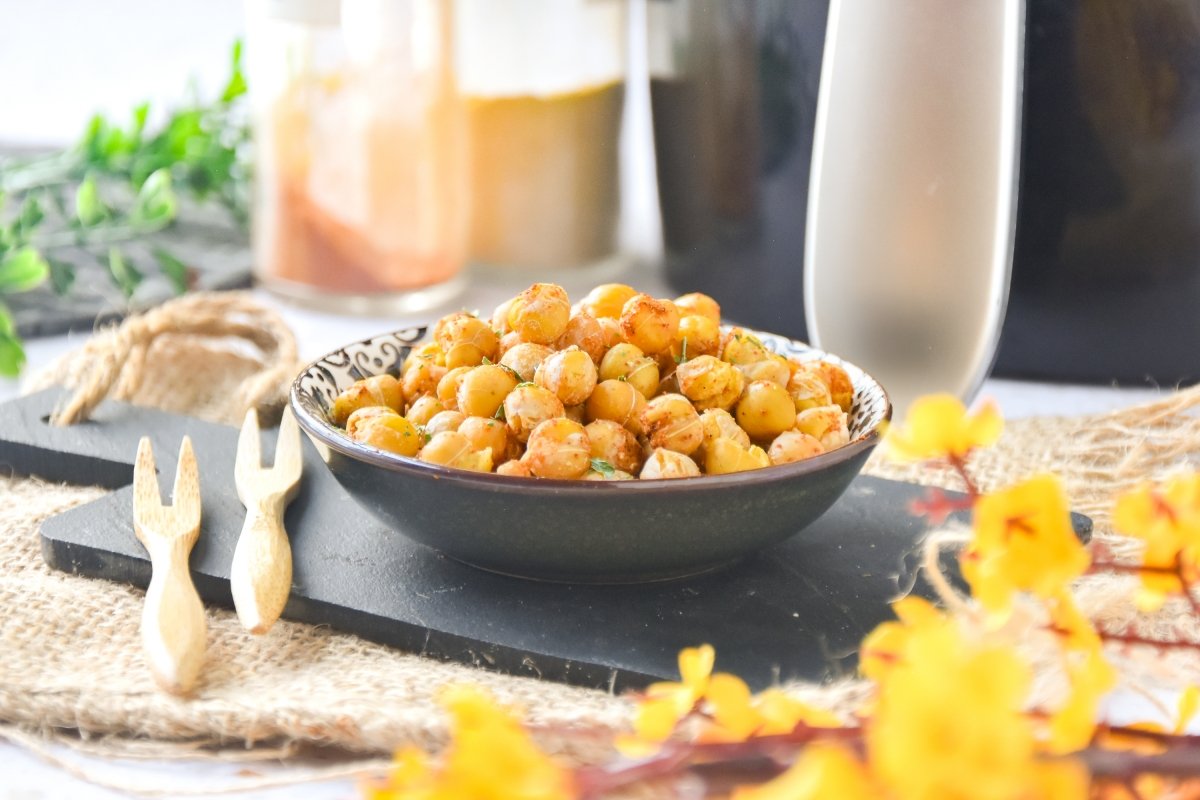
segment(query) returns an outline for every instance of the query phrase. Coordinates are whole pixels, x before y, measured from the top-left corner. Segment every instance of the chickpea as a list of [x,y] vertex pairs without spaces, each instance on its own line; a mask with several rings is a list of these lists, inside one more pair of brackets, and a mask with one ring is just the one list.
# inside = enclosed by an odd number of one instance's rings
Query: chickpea
[[589,438],[583,426],[565,418],[554,418],[540,423],[530,434],[524,458],[534,476],[542,478],[572,479],[581,477],[589,468],[591,459]]
[[627,381],[613,380],[599,382],[587,401],[585,408],[586,418],[589,422],[599,420],[608,420],[616,422],[636,434],[642,433],[640,418],[641,412],[647,402],[644,396]]
[[605,351],[625,341],[621,332],[619,323],[617,319],[607,317],[603,317],[597,320],[600,326],[603,337]]
[[512,329],[519,333],[523,340],[540,344],[550,344],[559,338],[566,329],[571,312],[569,299],[565,290],[556,284],[535,283],[513,300],[508,312],[508,322]]
[[[361,408],[372,406],[385,406],[399,412],[404,399],[401,385],[392,375],[384,374],[361,379],[353,384],[335,398],[330,409],[330,419],[335,425],[344,426],[352,413]],[[426,362],[421,362],[421,366],[428,366]]]
[[445,356],[436,342],[426,342],[418,347],[414,348],[405,359],[402,367],[401,374],[414,364],[418,359],[431,361],[438,366],[445,366]]
[[503,354],[500,360],[500,364],[515,371],[523,382],[532,382],[538,365],[554,352],[550,347],[533,343],[522,343],[517,344]]
[[458,410],[457,395],[458,389],[463,377],[474,368],[469,366],[460,366],[449,370],[437,384],[435,395],[445,410]]
[[491,417],[495,415],[506,397],[516,386],[518,381],[508,369],[495,364],[488,364],[471,368],[459,381],[456,396],[458,410],[469,416]]
[[670,347],[670,353],[673,358],[679,361],[691,359],[703,355],[717,356],[721,349],[721,334],[718,324],[703,316],[694,314],[683,316],[680,320],[678,331]]
[[737,367],[709,355],[702,355],[679,364],[676,373],[681,393],[694,403],[697,409],[702,410],[713,408],[730,409],[736,403],[744,388],[745,380],[742,373]]
[[656,354],[668,349],[675,337],[679,326],[679,312],[671,301],[656,299],[644,294],[638,294],[628,300],[623,307],[620,318],[620,327],[625,339],[638,347],[646,354]]
[[647,399],[653,397],[657,390],[660,380],[659,367],[655,360],[644,355],[643,351],[634,344],[622,343],[611,348],[602,358],[598,376],[600,380],[625,379]]
[[639,474],[641,479],[668,479],[694,477],[701,475],[699,468],[693,460],[687,456],[671,450],[661,449],[656,449],[647,458]]
[[721,359],[735,365],[743,365],[767,360],[772,354],[757,337],[741,328],[732,328],[725,337],[722,344]]
[[577,347],[588,355],[594,363],[598,364],[607,349],[605,334],[598,320],[587,312],[581,311],[570,318],[564,333],[555,341],[554,350],[565,350],[571,347]]
[[358,409],[349,415],[345,426],[348,436],[357,440],[359,429],[364,428],[380,416],[399,416],[399,412],[386,406],[369,406]]
[[364,425],[358,425],[353,436],[356,440],[382,450],[409,457],[415,456],[421,448],[423,437],[409,420],[398,414],[384,414],[367,418]]
[[749,435],[739,426],[729,412],[721,409],[709,409],[701,413],[700,418],[704,433],[704,446],[707,447],[714,439],[725,438],[732,440],[744,449],[749,449],[751,442]]
[[849,413],[852,407],[854,391],[853,383],[848,373],[843,367],[828,361],[819,361],[814,363],[822,379],[828,386],[833,403],[837,405],[845,412]]
[[790,430],[782,433],[773,440],[768,449],[768,455],[772,463],[776,465],[804,460],[823,453],[825,449],[817,439],[810,435],[797,430]]
[[637,473],[641,463],[641,448],[635,436],[620,424],[609,420],[600,419],[589,423],[585,428],[590,444],[590,456],[607,462],[617,469],[629,473]]
[[503,302],[496,307],[491,318],[491,324],[494,330],[502,337],[512,331],[508,321],[508,313],[516,299],[515,296]]
[[414,403],[420,396],[428,394],[435,394],[438,384],[447,371],[446,367],[435,364],[429,361],[420,360],[406,370],[402,379],[403,397],[409,404]]
[[787,385],[787,389],[792,398],[797,412],[820,406],[831,405],[833,401],[827,385],[820,378],[816,372],[802,365],[794,371]]
[[689,455],[698,449],[704,438],[703,428],[696,410],[685,396],[678,394],[667,394],[656,397],[648,402],[641,414],[641,424],[651,446],[657,449],[666,449]]
[[598,319],[618,319],[625,303],[637,294],[636,290],[625,284],[612,283],[595,286],[580,302],[580,309]]
[[503,407],[507,426],[517,442],[527,442],[532,431],[538,425],[547,420],[564,416],[565,409],[561,401],[555,394],[539,386],[522,385],[511,392],[504,398]]
[[719,325],[721,321],[721,312],[720,307],[716,300],[706,294],[694,292],[676,298],[674,302],[679,309],[681,314],[702,316]]
[[496,474],[517,477],[533,477],[528,464],[521,460],[517,459],[513,459],[505,462],[496,468]]
[[415,425],[421,426],[427,424],[439,412],[447,410],[435,395],[424,395],[409,406],[405,416]]
[[434,329],[435,340],[445,355],[445,366],[450,369],[460,366],[474,366],[482,363],[485,358],[491,360],[496,357],[498,346],[498,336],[489,324],[468,313],[460,312],[442,318]]
[[490,472],[492,468],[492,459],[490,450],[477,451],[473,449],[470,442],[465,435],[455,431],[446,431],[434,435],[419,451],[418,458],[423,461],[436,464],[479,472]]
[[510,331],[501,336],[497,350],[497,357],[501,358],[510,350],[523,342],[520,334],[515,331]]
[[535,383],[555,393],[566,407],[581,404],[590,396],[596,385],[598,374],[594,363],[587,353],[577,347],[553,353],[544,359],[537,367],[534,379]]
[[478,417],[472,416],[464,419],[457,429],[470,440],[473,449],[480,451],[490,448],[493,464],[500,464],[508,460],[509,448],[509,432],[504,422],[491,418]]
[[583,476],[583,480],[592,481],[610,481],[631,480],[636,479],[634,475],[616,468],[602,472],[590,470]]
[[761,447],[755,446],[744,448],[732,439],[719,437],[706,446],[704,464],[706,474],[724,474],[758,469],[772,465],[768,455]]
[[816,438],[827,451],[849,443],[849,434],[846,414],[837,404],[806,409],[795,415],[795,428]]
[[796,415],[794,404],[784,387],[772,381],[753,381],[747,385],[735,409],[735,420],[754,440],[767,440],[772,439],[795,425]]
[[432,436],[442,432],[453,431],[457,431],[463,422],[467,417],[462,412],[455,410],[447,410],[438,413],[433,416],[425,426],[426,432],[428,435]]
[[738,369],[743,373],[747,382],[762,381],[768,381],[785,388],[790,380],[791,372],[786,359],[773,355],[761,361],[737,365]]

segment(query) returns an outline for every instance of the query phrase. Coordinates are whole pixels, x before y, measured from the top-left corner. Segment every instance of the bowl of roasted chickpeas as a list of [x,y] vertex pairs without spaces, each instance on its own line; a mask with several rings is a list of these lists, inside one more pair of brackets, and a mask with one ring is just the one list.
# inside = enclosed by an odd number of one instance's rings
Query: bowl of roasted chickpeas
[[623,284],[601,284],[573,305],[561,286],[539,282],[486,315],[464,311],[444,316],[432,325],[406,328],[342,347],[307,367],[294,382],[290,403],[298,420],[349,494],[390,529],[455,559],[492,571],[535,579],[575,582],[636,582],[681,577],[720,568],[802,531],[834,503],[862,468],[892,410],[886,392],[871,376],[843,359],[781,336],[723,324],[717,301],[697,292],[670,300],[651,297]]

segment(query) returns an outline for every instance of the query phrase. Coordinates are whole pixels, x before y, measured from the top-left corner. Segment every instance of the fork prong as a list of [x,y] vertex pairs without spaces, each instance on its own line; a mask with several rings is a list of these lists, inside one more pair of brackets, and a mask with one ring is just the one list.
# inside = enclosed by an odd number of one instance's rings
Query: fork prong
[[289,408],[285,408],[281,419],[272,471],[280,482],[287,483],[295,482],[300,476],[302,465],[301,437],[297,421]]
[[184,530],[188,530],[199,527],[201,515],[201,504],[198,466],[190,437],[184,436],[181,445],[173,492],[172,505],[178,525]]
[[162,507],[154,456],[150,438],[145,436],[140,439],[134,470],[134,508],[135,522],[144,519],[146,515],[156,511]]
[[240,485],[250,476],[262,469],[260,434],[257,411],[252,408],[247,411],[239,437],[235,462],[235,481]]

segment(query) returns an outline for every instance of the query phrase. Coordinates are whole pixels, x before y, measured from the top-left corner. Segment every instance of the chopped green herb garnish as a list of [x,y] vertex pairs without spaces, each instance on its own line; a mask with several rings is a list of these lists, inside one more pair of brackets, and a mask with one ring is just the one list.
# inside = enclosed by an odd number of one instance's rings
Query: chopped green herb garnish
[[493,418],[499,420],[506,420],[505,410],[502,404],[498,406]]
[[686,336],[682,340],[681,351],[679,356],[674,359],[677,364],[681,364],[687,361],[687,348],[688,340]]
[[514,379],[518,381],[518,385],[522,382],[522,378],[520,374],[513,368],[507,365],[502,364],[498,364],[501,368],[508,372]]
[[524,387],[534,387],[538,385],[534,382],[528,381],[523,381],[518,383],[515,389],[518,389]]
[[606,460],[598,458],[591,458],[590,465],[592,470],[606,477],[610,477],[615,474],[616,468]]

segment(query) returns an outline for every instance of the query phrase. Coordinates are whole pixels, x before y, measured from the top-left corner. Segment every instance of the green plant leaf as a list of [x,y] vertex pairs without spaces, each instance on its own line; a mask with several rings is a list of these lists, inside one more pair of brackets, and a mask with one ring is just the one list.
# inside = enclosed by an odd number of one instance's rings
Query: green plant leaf
[[27,241],[31,232],[44,220],[44,213],[36,195],[31,193],[26,196],[22,204],[16,223],[17,235],[20,240]]
[[247,86],[242,66],[243,44],[242,39],[236,39],[231,48],[231,74],[221,96],[221,102],[226,105],[247,92]]
[[82,225],[88,227],[94,225],[103,219],[106,214],[106,210],[100,198],[97,183],[93,175],[88,175],[80,184],[76,191],[75,198],[75,209],[76,215]]
[[176,294],[184,294],[190,287],[190,270],[185,264],[163,248],[154,248],[152,252],[162,273],[170,282]]
[[75,267],[70,263],[52,257],[47,259],[49,267],[49,277],[51,285],[55,293],[61,296],[66,294],[74,284],[76,277]]
[[45,282],[49,275],[49,265],[38,250],[31,246],[25,246],[7,253],[0,262],[0,292],[9,294],[31,290]]
[[26,361],[26,357],[20,338],[16,335],[15,326],[7,307],[0,303],[0,376],[13,377],[18,375]]
[[169,170],[164,167],[156,170],[147,177],[137,195],[131,215],[135,223],[147,223],[163,226],[175,219],[178,209],[178,201],[173,189]]
[[109,249],[108,256],[108,267],[111,277],[127,299],[132,297],[145,276],[129,261],[125,257],[119,248],[114,246]]

